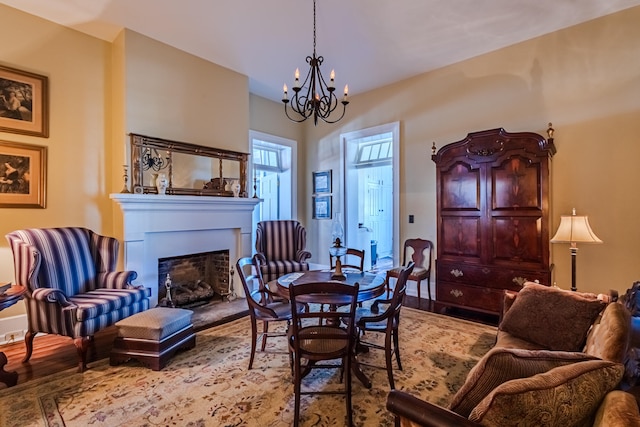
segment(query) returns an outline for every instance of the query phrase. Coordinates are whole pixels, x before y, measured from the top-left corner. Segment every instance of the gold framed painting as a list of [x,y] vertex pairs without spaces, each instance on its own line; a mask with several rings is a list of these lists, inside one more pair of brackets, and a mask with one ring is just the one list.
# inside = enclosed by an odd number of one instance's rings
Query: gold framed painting
[[4,66],[0,66],[0,131],[43,137],[49,137],[48,108],[48,77]]
[[47,147],[10,142],[0,140],[0,208],[46,208],[46,175]]

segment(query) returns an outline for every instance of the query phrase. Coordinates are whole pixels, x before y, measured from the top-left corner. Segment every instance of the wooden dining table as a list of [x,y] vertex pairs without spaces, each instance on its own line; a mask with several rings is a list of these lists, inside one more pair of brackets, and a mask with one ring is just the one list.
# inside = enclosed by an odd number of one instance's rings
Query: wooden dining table
[[[289,287],[298,284],[334,281],[354,285],[359,283],[359,289],[357,301],[361,302],[373,299],[385,293],[385,275],[365,272],[353,271],[347,269],[343,269],[343,273],[347,277],[343,280],[338,280],[330,279],[334,271],[328,270],[314,270],[290,273],[282,276],[269,284],[271,285],[275,282],[275,291],[283,297],[289,299]],[[371,381],[361,369],[356,353],[352,365],[353,373],[367,389],[372,387]],[[336,310],[336,304],[329,304],[331,310]],[[318,303],[323,303],[321,294],[318,299]],[[345,303],[350,302],[345,296]]]

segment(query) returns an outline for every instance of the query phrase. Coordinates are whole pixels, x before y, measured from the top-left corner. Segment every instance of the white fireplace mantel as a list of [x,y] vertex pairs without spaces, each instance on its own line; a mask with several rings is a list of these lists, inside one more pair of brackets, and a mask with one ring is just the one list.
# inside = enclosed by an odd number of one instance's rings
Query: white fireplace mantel
[[[114,193],[109,196],[120,206],[123,216],[124,268],[138,272],[138,277],[134,283],[152,288],[151,306],[157,304],[158,268],[158,259],[169,257],[221,250],[229,250],[230,260],[237,260],[240,256],[251,256],[252,228],[252,218],[255,205],[263,200],[256,198],[241,198],[206,196],[184,196]],[[241,293],[241,287],[238,282],[235,287],[236,292]]]

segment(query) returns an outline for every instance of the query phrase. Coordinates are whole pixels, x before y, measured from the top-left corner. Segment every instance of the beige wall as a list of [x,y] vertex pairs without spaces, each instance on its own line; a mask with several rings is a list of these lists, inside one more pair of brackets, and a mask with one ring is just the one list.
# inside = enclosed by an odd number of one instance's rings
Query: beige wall
[[[0,44],[0,60],[2,64],[48,76],[50,87],[50,138],[38,138],[0,132],[0,139],[48,146],[48,164],[47,209],[0,209],[0,282],[13,281],[13,261],[4,235],[12,230],[31,227],[84,226],[101,233],[117,237],[121,236],[120,211],[109,198],[109,194],[122,190],[123,159],[128,133],[133,132],[244,152],[248,152],[249,98],[247,77],[128,30],[123,31],[111,44],[10,8],[0,5],[0,14],[3,18],[0,37],[11,42]],[[20,303],[0,314],[0,319],[24,313],[24,306]],[[0,324],[0,340],[4,335]]]
[[[635,218],[640,202],[637,184],[640,180],[638,168],[628,162],[640,158],[640,73],[640,7],[622,12],[481,56],[377,90],[353,96],[346,117],[336,126],[321,125],[308,127],[307,170],[328,169],[339,170],[338,150],[340,133],[396,121],[401,121],[400,198],[401,240],[415,236],[430,238],[436,235],[435,200],[435,171],[430,148],[434,140],[438,147],[463,138],[469,132],[501,127],[508,131],[534,131],[544,135],[548,122],[553,122],[558,153],[553,160],[552,224],[555,232],[561,214],[569,214],[573,206],[581,214],[589,215],[591,226],[605,244],[579,246],[577,279],[579,290],[601,292],[613,289],[623,292],[636,280],[640,280],[638,268],[640,224]],[[568,245],[552,245],[556,284],[563,288],[570,288],[570,258]],[[325,221],[312,221],[308,212],[310,250],[314,253],[326,252],[326,247],[315,245],[327,233]],[[415,214],[415,224],[407,224],[408,214]],[[307,176],[307,195],[312,185]],[[425,45],[424,54],[429,55],[429,47]]]

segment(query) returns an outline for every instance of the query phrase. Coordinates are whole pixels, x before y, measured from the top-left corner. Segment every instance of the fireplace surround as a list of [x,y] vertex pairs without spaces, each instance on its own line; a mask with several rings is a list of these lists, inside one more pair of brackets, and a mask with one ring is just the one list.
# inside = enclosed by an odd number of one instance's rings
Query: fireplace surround
[[[263,200],[256,198],[246,198],[203,196],[187,196],[115,193],[109,196],[120,208],[122,215],[124,269],[137,271],[138,277],[133,283],[147,286],[152,289],[151,306],[158,305],[158,261],[163,258],[177,257],[192,254],[229,250],[231,265],[240,257],[252,255],[252,221],[254,206]],[[241,287],[235,286],[236,292],[243,296]]]

